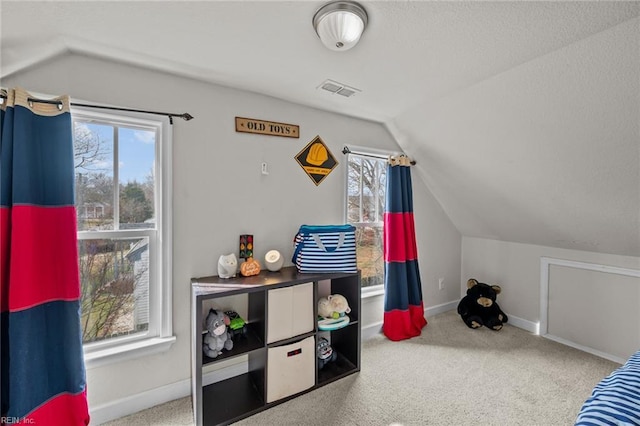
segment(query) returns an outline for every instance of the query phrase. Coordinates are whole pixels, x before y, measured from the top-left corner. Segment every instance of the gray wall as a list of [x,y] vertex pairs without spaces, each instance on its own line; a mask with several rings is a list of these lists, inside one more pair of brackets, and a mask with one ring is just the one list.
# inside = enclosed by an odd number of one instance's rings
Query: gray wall
[[612,355],[620,360],[625,360],[640,349],[640,278],[605,272],[588,270],[551,264],[549,269],[547,330],[548,334],[603,353]]
[[[255,256],[261,260],[268,249],[279,249],[288,260],[292,253],[292,239],[300,224],[327,224],[343,222],[345,171],[342,147],[346,144],[398,151],[396,143],[382,125],[301,106],[273,98],[93,58],[68,54],[2,80],[4,87],[21,86],[31,91],[50,94],[69,94],[73,99],[135,108],[190,113],[196,118],[188,123],[177,119],[173,131],[173,239],[173,330],[178,340],[168,352],[88,370],[88,396],[92,408],[114,409],[133,397],[144,392],[143,404],[152,405],[157,393],[144,393],[161,387],[161,392],[174,392],[173,384],[183,387],[190,376],[190,278],[215,274],[218,255],[236,251],[238,234],[253,233],[255,240]],[[419,178],[414,178],[414,192],[418,246],[426,307],[458,299],[457,284],[460,280],[461,236]],[[341,163],[317,188],[293,158],[315,135],[320,135]],[[235,133],[234,116],[251,117],[300,125],[300,139],[293,139]],[[382,297],[375,297],[363,304],[363,328],[382,321]],[[437,277],[445,276],[451,286],[438,291]],[[261,162],[269,163],[269,176],[260,175]]]
[[[510,317],[510,322],[515,323],[525,328],[535,328],[540,322],[541,257],[545,257],[631,269],[640,269],[640,258],[636,257],[605,254],[477,238],[463,237],[462,272],[463,281],[469,278],[475,278],[483,282],[500,284],[503,292],[497,297],[501,307]],[[550,277],[550,290],[557,291],[561,289],[575,288],[575,281],[584,276],[588,277],[585,283],[596,283],[605,292],[591,299],[584,295],[571,302],[566,294],[552,293],[552,296],[560,297],[553,306],[556,317],[559,311],[572,312],[581,311],[607,318],[619,318],[618,308],[611,300],[619,299],[634,300],[637,308],[640,278],[626,278],[622,279],[615,275],[589,271],[563,271],[555,266]],[[594,328],[588,341],[579,332],[574,336],[582,341],[576,343],[588,344],[597,349],[610,347],[610,342],[607,337]],[[607,333],[615,333],[617,341],[628,339],[638,342],[637,329],[626,325],[622,322],[619,326],[610,328]],[[593,306],[597,297],[605,297],[609,297],[597,306]],[[627,320],[637,318],[636,313],[628,313]],[[555,329],[567,337],[571,336],[568,331]],[[465,286],[460,286],[461,294],[466,290]],[[621,353],[619,348],[613,352]],[[620,350],[626,351],[626,346]]]

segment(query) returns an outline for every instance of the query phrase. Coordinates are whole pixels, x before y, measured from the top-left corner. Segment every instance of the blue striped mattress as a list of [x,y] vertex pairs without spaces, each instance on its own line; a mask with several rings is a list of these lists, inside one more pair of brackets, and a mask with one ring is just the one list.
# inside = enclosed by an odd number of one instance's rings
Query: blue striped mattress
[[584,426],[599,425],[640,425],[640,351],[638,351],[623,365],[596,385],[590,398],[585,401],[576,420],[576,425]]

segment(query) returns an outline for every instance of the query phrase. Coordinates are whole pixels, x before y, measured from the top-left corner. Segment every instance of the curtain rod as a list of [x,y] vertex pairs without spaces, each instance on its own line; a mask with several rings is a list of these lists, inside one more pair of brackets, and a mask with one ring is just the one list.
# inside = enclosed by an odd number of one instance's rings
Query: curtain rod
[[[193,119],[194,117],[188,113],[181,113],[183,114],[154,111],[143,110],[124,108],[90,104],[77,103],[71,102],[70,105],[73,106],[100,109],[104,109],[117,111],[121,111],[143,113],[167,116],[171,125],[173,125],[173,117],[179,117],[187,121]],[[27,100],[30,104],[34,102],[47,104],[56,105],[60,108],[62,107],[62,101],[47,100],[28,97]],[[7,99],[6,95],[0,93],[0,99]]]
[[[381,159],[388,160],[390,156],[386,156],[381,154],[368,153],[358,152],[352,151],[349,147],[345,146],[342,151],[343,154],[352,154],[367,157]],[[412,165],[416,165],[416,161],[411,159],[410,164]]]

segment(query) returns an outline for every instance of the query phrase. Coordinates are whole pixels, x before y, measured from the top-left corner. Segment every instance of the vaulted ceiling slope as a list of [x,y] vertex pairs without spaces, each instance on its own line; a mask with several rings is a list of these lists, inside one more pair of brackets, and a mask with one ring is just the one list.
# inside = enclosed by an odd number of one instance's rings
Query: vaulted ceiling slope
[[[493,2],[361,1],[369,16],[369,24],[359,44],[347,52],[332,52],[321,46],[310,22],[323,1],[187,1],[155,2],[49,1],[1,1],[1,76],[7,76],[66,52],[96,55],[271,96],[385,124],[402,148],[418,160],[417,171],[463,235],[640,257],[640,2]],[[362,90],[350,99],[316,89],[327,78]]]

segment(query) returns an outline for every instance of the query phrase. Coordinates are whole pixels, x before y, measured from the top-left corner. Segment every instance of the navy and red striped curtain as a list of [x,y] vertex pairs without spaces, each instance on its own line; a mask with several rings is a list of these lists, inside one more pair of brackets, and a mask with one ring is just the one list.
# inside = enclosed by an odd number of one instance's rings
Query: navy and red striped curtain
[[424,317],[424,310],[420,277],[417,256],[417,248],[415,234],[410,166],[410,160],[406,157],[391,158],[387,169],[386,202],[384,217],[385,294],[383,333],[391,340],[395,341],[407,339],[420,335],[422,328],[428,323]]
[[62,425],[87,425],[89,420],[80,320],[80,289],[74,194],[74,164],[71,120],[68,97],[58,98],[59,104],[48,104],[29,101],[30,95],[22,89],[5,90],[0,120],[0,242],[1,413],[2,424]]

